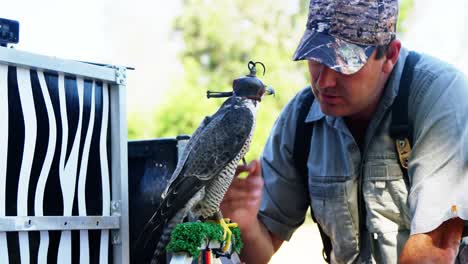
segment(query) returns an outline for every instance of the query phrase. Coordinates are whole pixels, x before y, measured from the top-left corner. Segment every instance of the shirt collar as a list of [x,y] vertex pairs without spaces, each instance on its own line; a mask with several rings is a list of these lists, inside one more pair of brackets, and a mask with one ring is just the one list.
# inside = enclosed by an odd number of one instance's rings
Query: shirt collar
[[325,114],[321,111],[319,102],[318,101],[314,99],[307,116],[305,120],[306,123],[313,122],[314,122],[321,119],[321,118],[325,117]]

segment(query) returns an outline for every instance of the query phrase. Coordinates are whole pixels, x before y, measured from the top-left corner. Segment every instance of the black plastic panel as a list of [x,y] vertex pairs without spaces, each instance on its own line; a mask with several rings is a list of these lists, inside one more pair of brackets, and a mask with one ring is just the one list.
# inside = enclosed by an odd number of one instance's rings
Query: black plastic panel
[[177,141],[175,138],[159,139],[139,141],[129,141],[128,146],[129,203],[131,260],[134,256],[134,252],[133,247],[139,234],[142,230],[144,225],[150,218],[156,210],[161,200],[161,195],[165,188],[177,164]]

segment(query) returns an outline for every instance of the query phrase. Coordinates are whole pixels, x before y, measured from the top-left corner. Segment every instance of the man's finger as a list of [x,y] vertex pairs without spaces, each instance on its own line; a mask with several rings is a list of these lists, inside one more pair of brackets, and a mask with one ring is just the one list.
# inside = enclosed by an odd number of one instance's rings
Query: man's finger
[[260,189],[257,189],[253,190],[243,190],[230,192],[229,195],[226,195],[223,200],[223,201],[228,202],[226,201],[236,200],[238,201],[243,200],[260,199],[261,197],[262,190]]
[[260,188],[260,190],[263,186],[263,178],[253,176],[255,177],[247,177],[247,179],[237,178],[234,179],[229,189],[235,190],[236,189],[247,189],[247,190]]
[[249,171],[249,167],[248,166],[240,165],[236,168],[236,170],[235,174],[238,175],[239,173],[247,171],[247,172]]
[[250,175],[259,176],[261,175],[261,165],[259,160],[252,160],[249,165],[249,169]]
[[245,209],[248,207],[254,206],[258,203],[255,201],[241,201],[231,200],[233,201],[225,202],[221,203],[220,207],[222,211],[231,211],[233,212],[239,209]]

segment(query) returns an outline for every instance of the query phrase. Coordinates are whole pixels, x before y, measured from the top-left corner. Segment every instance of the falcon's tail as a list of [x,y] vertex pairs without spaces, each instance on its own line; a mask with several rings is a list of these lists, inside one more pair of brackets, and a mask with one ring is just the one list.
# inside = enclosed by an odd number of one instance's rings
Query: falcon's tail
[[[135,248],[137,263],[165,263],[163,254],[170,239],[170,234],[176,224],[181,223],[191,208],[192,208],[201,200],[204,195],[204,190],[200,180],[195,177],[185,177],[181,179],[176,179],[173,184],[176,186],[161,203],[159,208],[144,227],[137,241],[137,247]],[[181,186],[184,188],[176,188]]]
[[132,263],[137,264],[146,264],[150,262],[155,246],[158,242],[160,237],[164,230],[165,225],[164,222],[165,222],[163,218],[157,217],[161,214],[159,209],[154,216],[147,222],[138,237],[135,244],[133,246]]
[[151,264],[162,264],[166,263],[165,260],[165,248],[168,243],[169,243],[172,230],[174,229],[176,225],[182,222],[185,214],[182,212],[178,212],[165,227],[156,246],[156,250],[155,248],[151,261]]
[[148,263],[155,264],[162,263],[166,263],[165,254],[165,247],[170,240],[170,235],[176,224],[181,223],[184,217],[184,212],[181,211],[176,214],[169,222],[164,225],[155,225],[149,222],[146,225],[139,237],[136,245],[134,249],[135,253],[132,263],[144,264]]

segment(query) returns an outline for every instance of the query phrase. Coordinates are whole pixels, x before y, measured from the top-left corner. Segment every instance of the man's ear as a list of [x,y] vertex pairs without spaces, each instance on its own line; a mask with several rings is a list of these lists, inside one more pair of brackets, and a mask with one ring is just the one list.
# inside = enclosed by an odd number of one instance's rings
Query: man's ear
[[401,47],[401,42],[396,39],[391,42],[390,42],[386,52],[385,59],[382,70],[386,73],[390,74],[392,70],[398,59]]

